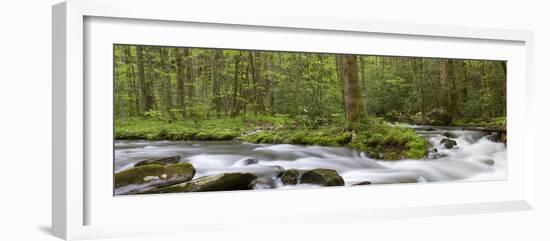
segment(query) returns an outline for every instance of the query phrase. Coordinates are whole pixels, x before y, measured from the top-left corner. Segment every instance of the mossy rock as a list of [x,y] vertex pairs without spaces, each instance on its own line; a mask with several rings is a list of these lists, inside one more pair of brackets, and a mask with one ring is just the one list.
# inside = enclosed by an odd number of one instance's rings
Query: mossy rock
[[298,183],[299,181],[299,179],[303,171],[302,171],[295,169],[291,169],[284,171],[280,176],[280,178],[283,184],[288,185],[294,185]]
[[195,168],[189,163],[177,163],[179,164],[165,165],[153,164],[136,167],[115,173],[115,188],[118,188],[129,185],[138,185],[150,183],[154,183],[157,186],[163,186],[168,182],[173,185],[175,182],[179,183],[188,181],[192,179],[196,172]]
[[342,186],[345,184],[343,179],[336,170],[319,168],[304,172],[301,177],[301,183],[311,184],[325,186]]
[[258,177],[253,174],[249,173],[225,173],[212,176],[201,177],[194,180],[179,184],[155,190],[148,193],[168,193],[191,192],[218,191],[243,190],[248,190],[252,188],[252,182]]
[[452,115],[446,111],[442,109],[437,108],[427,113],[428,124],[431,125],[442,126],[446,126],[450,125],[453,119]]
[[181,158],[180,156],[168,156],[170,157],[165,157],[159,158],[149,159],[141,161],[135,164],[134,167],[137,167],[147,165],[155,164],[162,165],[175,164],[180,162]]

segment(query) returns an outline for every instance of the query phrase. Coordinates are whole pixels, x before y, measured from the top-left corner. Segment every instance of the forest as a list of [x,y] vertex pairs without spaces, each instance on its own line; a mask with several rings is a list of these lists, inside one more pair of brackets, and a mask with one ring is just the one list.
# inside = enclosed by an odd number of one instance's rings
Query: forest
[[427,154],[428,144],[410,129],[396,126],[395,124],[408,124],[442,126],[471,126],[505,130],[506,110],[506,61],[447,59],[319,53],[166,47],[115,44],[114,49],[114,93],[115,139],[180,140],[239,140],[257,143],[282,143],[330,146],[350,146],[383,159],[421,158]]
[[114,191],[115,195],[270,189],[292,189],[313,187],[471,180],[501,180],[507,177],[506,140],[506,61],[431,58],[246,50],[166,47],[133,45],[114,45]]

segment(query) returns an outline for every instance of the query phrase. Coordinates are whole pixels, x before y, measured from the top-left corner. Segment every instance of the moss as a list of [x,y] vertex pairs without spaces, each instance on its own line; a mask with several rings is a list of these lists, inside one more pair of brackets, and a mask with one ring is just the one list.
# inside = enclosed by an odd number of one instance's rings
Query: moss
[[452,126],[481,127],[500,129],[506,129],[506,117],[496,117],[494,118],[490,118],[468,119],[454,119],[452,123],[451,124]]
[[363,126],[364,130],[360,131],[350,144],[357,149],[362,150],[375,157],[381,154],[381,158],[387,160],[396,160],[404,158],[419,159],[427,155],[428,142],[412,130],[413,129],[391,126],[381,122],[372,122]]
[[238,139],[253,143],[314,145],[331,146],[342,146],[347,145],[367,153],[372,156],[377,156],[381,152],[385,159],[413,158],[417,159],[427,155],[428,143],[410,129],[391,126],[377,118],[370,118],[347,124],[341,116],[327,119],[319,118],[310,120],[302,117],[292,119],[284,115],[268,116],[259,115],[257,116],[243,116],[235,118],[228,118],[208,119],[197,121],[189,120],[175,121],[171,122],[147,119],[140,119],[120,120],[115,123],[115,139],[178,140],[197,140],[202,141]]

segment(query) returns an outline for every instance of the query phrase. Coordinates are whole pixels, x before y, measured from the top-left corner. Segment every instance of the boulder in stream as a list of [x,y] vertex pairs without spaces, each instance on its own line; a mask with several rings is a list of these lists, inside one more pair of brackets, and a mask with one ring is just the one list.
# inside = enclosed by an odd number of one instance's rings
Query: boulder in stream
[[448,112],[442,109],[438,108],[437,108],[427,113],[427,120],[429,125],[443,126],[447,126],[451,123],[453,118],[452,117]]
[[191,180],[195,174],[196,170],[190,163],[179,163],[170,165],[150,164],[132,168],[115,173],[115,188],[131,185],[141,185],[148,184],[144,187],[160,187],[185,182]]
[[280,178],[283,184],[286,185],[294,185],[298,183],[301,175],[304,172],[296,169],[289,169],[280,174]]
[[450,138],[458,138],[458,135],[449,131],[445,131],[443,134],[445,137]]
[[304,172],[301,177],[301,183],[311,184],[325,186],[342,186],[345,184],[343,179],[336,170],[319,168],[317,169],[310,170]]
[[369,181],[363,181],[355,184],[352,185],[355,186],[370,185],[373,183]]
[[170,156],[168,157],[154,158],[141,161],[135,164],[134,167],[137,167],[147,165],[155,164],[162,165],[175,164],[180,162],[181,158],[180,156]]
[[490,166],[493,166],[495,163],[495,161],[491,159],[484,159],[480,160],[480,162]]
[[457,143],[455,140],[452,140],[447,138],[443,138],[440,142],[440,144],[443,144],[445,148],[450,149],[451,149],[458,144]]
[[167,187],[149,191],[148,193],[168,193],[191,192],[216,191],[244,190],[248,190],[252,188],[252,182],[257,179],[256,175],[249,173],[225,173],[216,175],[201,177],[194,180]]

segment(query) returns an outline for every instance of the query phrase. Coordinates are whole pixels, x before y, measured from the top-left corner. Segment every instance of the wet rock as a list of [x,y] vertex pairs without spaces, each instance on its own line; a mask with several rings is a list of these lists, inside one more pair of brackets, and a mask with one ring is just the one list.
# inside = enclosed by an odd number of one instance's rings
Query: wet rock
[[435,131],[436,129],[432,127],[429,127],[424,130],[426,131]]
[[253,181],[250,184],[253,189],[271,189],[276,187],[275,183],[273,179],[274,178],[258,178]]
[[364,182],[360,182],[352,185],[354,186],[369,185],[373,184],[369,181],[362,181]]
[[180,162],[181,158],[180,156],[168,156],[170,157],[165,157],[159,158],[149,159],[141,161],[135,164],[134,167],[137,167],[147,165],[155,164],[162,165],[175,164]]
[[491,159],[484,159],[479,161],[487,165],[492,166],[495,164],[495,161]]
[[345,184],[343,178],[335,170],[320,168],[306,171],[302,174],[300,182],[302,183],[318,185],[325,186],[342,186]]
[[457,142],[454,140],[449,139],[447,138],[443,138],[440,142],[440,144],[443,144],[445,148],[450,149],[451,149],[455,146],[457,146]]
[[439,152],[437,153],[430,153],[430,154],[429,158],[432,159],[438,159],[443,158],[448,156],[448,154],[443,153]]
[[155,190],[150,191],[147,193],[168,193],[191,192],[216,191],[244,190],[248,190],[253,188],[252,182],[258,178],[255,175],[250,173],[225,173],[212,176],[208,176],[199,178],[183,183]]
[[170,165],[150,164],[136,167],[119,172],[115,174],[115,188],[131,185],[139,185],[148,184],[144,187],[158,187],[176,184],[188,181],[192,179],[196,172],[195,168],[189,163],[179,163]]
[[280,176],[280,178],[283,184],[286,185],[293,185],[297,184],[302,173],[303,172],[295,169],[291,169],[284,171]]
[[438,108],[437,108],[427,113],[427,120],[429,125],[444,126],[448,126],[452,121],[452,116],[446,111],[442,109]]
[[459,138],[457,137],[459,136],[454,133],[447,131],[443,133],[444,136],[448,138]]
[[506,143],[506,133],[502,132],[495,132],[491,134],[486,138],[489,140],[495,142],[501,142]]
[[249,165],[256,164],[260,161],[258,159],[250,158],[246,158],[248,159],[241,160],[242,164],[245,165]]

